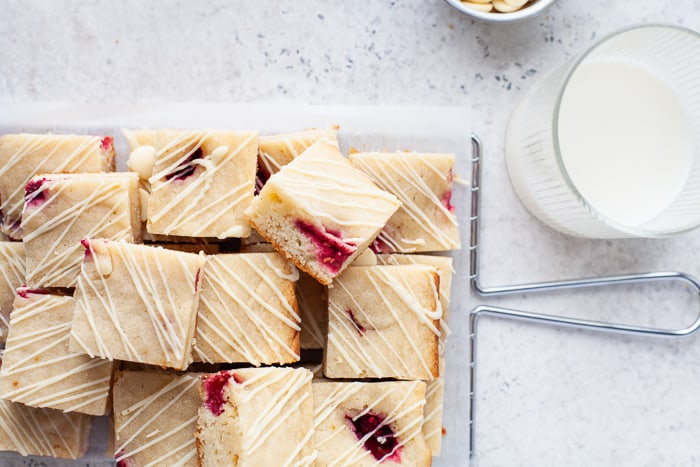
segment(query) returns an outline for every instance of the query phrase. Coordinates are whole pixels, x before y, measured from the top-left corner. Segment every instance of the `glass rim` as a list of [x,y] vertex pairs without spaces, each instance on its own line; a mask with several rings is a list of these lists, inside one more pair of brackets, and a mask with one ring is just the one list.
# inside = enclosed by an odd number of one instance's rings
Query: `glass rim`
[[700,221],[692,225],[675,230],[668,230],[664,231],[644,229],[623,224],[612,219],[595,208],[578,190],[572,180],[562,158],[559,140],[559,130],[558,125],[561,102],[573,75],[584,61],[603,44],[616,37],[634,31],[644,29],[666,29],[688,34],[700,41],[700,33],[686,27],[668,23],[647,23],[629,26],[606,35],[597,40],[572,60],[565,72],[563,81],[555,97],[552,121],[554,154],[557,164],[567,186],[586,210],[590,212],[592,216],[604,224],[622,233],[636,237],[660,238],[683,233],[693,230],[700,225]]

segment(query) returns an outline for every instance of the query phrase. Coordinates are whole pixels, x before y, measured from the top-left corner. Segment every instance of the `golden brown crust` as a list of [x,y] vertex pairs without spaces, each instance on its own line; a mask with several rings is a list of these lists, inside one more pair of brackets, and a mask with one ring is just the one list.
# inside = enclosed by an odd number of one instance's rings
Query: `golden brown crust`
[[[432,375],[435,377],[439,377],[440,375],[439,358],[436,358],[431,368]],[[435,284],[435,289],[439,291],[440,289],[440,276],[436,269],[432,274],[433,280]],[[434,343],[435,351],[435,355],[439,355],[439,336],[436,335]],[[439,305],[438,300],[438,296],[434,296],[431,302],[431,308],[436,309]],[[440,320],[433,320],[433,325],[438,329],[440,329]]]
[[198,426],[195,432],[195,441],[197,452],[197,465],[200,467],[204,466],[204,462],[201,441],[200,442],[201,431],[198,424]]
[[[282,292],[285,299],[291,306],[297,316],[299,316],[299,307],[295,292],[295,282],[289,282],[284,288]],[[297,355],[300,353],[300,333],[298,330],[292,338],[291,347]],[[283,363],[293,363],[299,360],[293,360],[291,357]],[[291,313],[287,312],[287,317],[291,320],[295,319]]]

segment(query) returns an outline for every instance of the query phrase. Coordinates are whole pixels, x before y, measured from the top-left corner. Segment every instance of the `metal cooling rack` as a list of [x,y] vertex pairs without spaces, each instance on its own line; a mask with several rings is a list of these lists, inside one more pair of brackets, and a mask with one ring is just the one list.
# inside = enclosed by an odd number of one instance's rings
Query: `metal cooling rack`
[[[651,272],[601,277],[594,277],[510,285],[484,286],[479,281],[479,252],[481,179],[482,144],[476,135],[471,135],[472,157],[471,203],[470,220],[470,267],[469,278],[472,289],[483,297],[551,291],[565,289],[575,289],[587,287],[604,287],[613,285],[655,282],[679,282],[687,284],[700,297],[700,282],[691,275],[681,272]],[[471,310],[469,327],[470,351],[470,424],[469,458],[472,458],[475,447],[475,405],[478,323],[481,317],[488,316],[505,319],[519,320],[563,327],[655,337],[677,338],[690,335],[700,328],[700,307],[694,321],[686,327],[679,329],[670,329],[638,326],[631,324],[579,319],[575,318],[486,305],[479,305]]]

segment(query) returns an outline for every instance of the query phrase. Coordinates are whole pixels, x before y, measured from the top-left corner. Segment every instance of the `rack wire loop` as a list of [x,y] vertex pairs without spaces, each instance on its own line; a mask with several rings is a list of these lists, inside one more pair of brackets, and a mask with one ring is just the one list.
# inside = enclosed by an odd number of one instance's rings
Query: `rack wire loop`
[[[469,250],[470,260],[469,279],[471,288],[479,295],[485,297],[580,288],[589,287],[602,287],[614,285],[655,282],[680,282],[689,286],[700,299],[700,282],[692,276],[683,272],[663,271],[601,277],[591,277],[510,285],[484,286],[479,281],[479,251],[480,217],[482,183],[481,179],[482,145],[478,137],[472,133],[470,137],[472,149],[471,207],[470,214],[470,243]],[[564,316],[538,313],[522,310],[484,305],[479,305],[471,310],[469,338],[470,354],[470,437],[469,458],[473,457],[475,446],[475,404],[477,353],[477,337],[478,321],[481,316],[490,316],[581,329],[646,336],[675,338],[691,335],[700,327],[700,305],[695,320],[687,326],[679,329],[671,329],[639,326],[631,324],[580,319]]]

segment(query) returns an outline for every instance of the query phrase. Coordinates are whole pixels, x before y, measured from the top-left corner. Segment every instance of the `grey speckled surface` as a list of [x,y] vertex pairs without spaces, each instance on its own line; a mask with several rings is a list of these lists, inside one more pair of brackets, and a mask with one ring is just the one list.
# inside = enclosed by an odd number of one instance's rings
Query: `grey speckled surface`
[[[502,139],[508,116],[521,90],[597,38],[622,27],[640,22],[667,22],[700,29],[700,2],[693,0],[560,0],[542,16],[519,24],[494,26],[475,22],[458,14],[440,0],[371,1],[325,0],[182,2],[99,1],[95,2],[3,1],[0,23],[0,100],[145,102],[202,101],[326,104],[409,105],[466,105],[465,129],[477,132],[486,144],[483,280],[489,284],[657,269],[680,269],[700,277],[700,232],[669,240],[585,241],[564,237],[533,221],[515,199],[503,172]],[[483,466],[700,465],[700,364],[700,336],[678,341],[640,339],[561,330],[487,319],[481,324],[476,464]],[[500,304],[589,317],[678,326],[693,319],[698,300],[681,287],[658,285],[494,300]],[[481,300],[473,295],[465,310]]]
[[535,76],[594,39],[621,26],[637,22],[664,21],[692,26],[700,21],[700,4],[692,0],[619,1],[593,0],[561,0],[542,16],[514,25],[495,26],[474,22],[437,0],[352,2],[347,0],[217,1],[202,3],[169,0],[152,2],[130,1],[4,1],[0,33],[0,61],[4,64],[0,87],[0,97],[78,101],[189,100],[249,102],[283,99],[315,104],[467,104],[495,119],[504,109],[497,104],[510,104],[518,90]]

